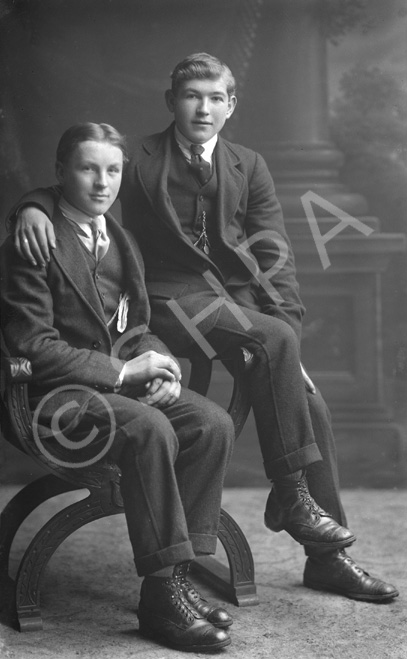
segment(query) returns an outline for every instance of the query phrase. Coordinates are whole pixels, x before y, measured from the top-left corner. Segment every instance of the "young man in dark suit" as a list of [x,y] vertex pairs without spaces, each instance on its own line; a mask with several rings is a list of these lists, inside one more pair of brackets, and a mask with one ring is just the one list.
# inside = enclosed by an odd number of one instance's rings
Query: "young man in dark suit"
[[[147,137],[136,144],[120,192],[124,225],[137,236],[146,266],[146,283],[152,310],[152,327],[178,355],[197,345],[208,354],[221,355],[232,347],[246,348],[253,356],[253,364],[247,375],[266,475],[274,483],[265,510],[265,524],[273,531],[285,530],[306,548],[307,559],[304,576],[304,585],[370,601],[388,600],[398,595],[396,588],[362,571],[344,551],[356,538],[346,527],[346,520],[340,499],[335,447],[329,412],[322,398],[300,363],[301,324],[304,310],[299,294],[293,255],[272,179],[263,157],[251,150],[225,140],[218,134],[236,107],[235,82],[229,67],[210,55],[199,53],[185,58],[172,72],[172,88],[166,92],[166,103],[175,120],[164,132]],[[52,232],[39,208],[23,208],[16,229],[16,246],[24,257],[40,264],[48,257],[48,243],[53,246]],[[50,192],[38,191],[21,200],[51,212],[53,199]]]
[[109,124],[79,124],[65,131],[58,145],[56,170],[61,192],[51,218],[57,246],[45,268],[34,268],[17,254],[9,237],[1,248],[1,317],[3,336],[10,353],[30,359],[34,375],[28,390],[34,417],[35,440],[40,449],[69,465],[91,464],[105,454],[121,468],[121,490],[136,570],[143,579],[138,613],[140,632],[176,649],[201,652],[219,650],[231,643],[227,629],[233,621],[225,610],[205,602],[186,578],[188,565],[195,556],[215,553],[223,480],[234,442],[234,429],[230,416],[213,402],[181,387],[180,366],[167,347],[149,330],[150,310],[145,286],[143,262],[134,238],[107,213],[120,188],[124,155],[124,140]]

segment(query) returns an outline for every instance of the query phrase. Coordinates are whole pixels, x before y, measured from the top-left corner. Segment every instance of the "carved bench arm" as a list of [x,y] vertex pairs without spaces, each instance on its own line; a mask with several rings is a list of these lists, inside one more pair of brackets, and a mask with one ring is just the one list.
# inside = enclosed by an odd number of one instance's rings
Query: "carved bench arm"
[[31,362],[27,358],[23,357],[4,357],[4,363],[6,375],[7,380],[11,383],[18,383],[29,382],[32,378],[32,369]]

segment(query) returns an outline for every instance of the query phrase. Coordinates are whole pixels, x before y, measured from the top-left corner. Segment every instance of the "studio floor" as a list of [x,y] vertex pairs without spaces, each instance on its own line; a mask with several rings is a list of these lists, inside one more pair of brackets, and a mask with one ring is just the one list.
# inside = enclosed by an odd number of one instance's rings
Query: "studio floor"
[[[384,578],[399,587],[400,597],[388,604],[371,604],[306,589],[302,586],[303,550],[286,533],[272,534],[263,525],[263,512],[267,491],[263,488],[229,488],[224,491],[223,507],[239,522],[250,543],[254,557],[259,605],[239,608],[220,600],[233,613],[232,644],[218,655],[224,659],[407,659],[407,490],[344,490],[343,497],[350,527],[359,538],[349,554],[372,574]],[[135,573],[123,514],[100,520],[82,528],[65,541],[52,558],[45,573],[41,594],[44,627],[42,631],[21,633],[11,626],[6,615],[0,625],[0,656],[9,659],[127,659],[131,657],[143,659],[176,659],[205,655],[167,649],[138,635],[136,613],[140,580]],[[35,511],[20,530],[12,549],[12,575],[16,571],[19,558],[33,531],[62,505],[55,499]],[[1,509],[17,490],[18,486],[5,486],[0,489]],[[217,594],[203,585],[201,589],[209,599],[215,599]],[[64,494],[67,503],[85,493]],[[218,558],[223,559],[221,548]]]

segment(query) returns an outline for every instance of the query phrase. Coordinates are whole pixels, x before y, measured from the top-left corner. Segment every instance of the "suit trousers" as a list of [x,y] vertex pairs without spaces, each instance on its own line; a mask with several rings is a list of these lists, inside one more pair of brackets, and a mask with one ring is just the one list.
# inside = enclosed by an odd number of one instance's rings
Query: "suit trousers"
[[[199,290],[193,291],[190,285],[177,301],[189,318],[204,317],[206,322],[196,328],[202,329],[206,340],[219,356],[235,347],[245,347],[254,355],[254,361],[247,375],[251,400],[266,476],[272,481],[306,467],[310,492],[317,502],[341,524],[347,524],[340,500],[335,441],[333,435],[329,411],[319,391],[315,394],[307,393],[300,365],[300,349],[298,339],[290,326],[280,319],[264,314],[252,304],[250,308],[235,304],[240,313],[233,313],[229,304],[223,304],[217,308],[211,324],[210,316],[205,317],[205,310],[217,299],[206,290],[200,298]],[[150,296],[152,311],[151,327],[156,334],[163,336],[164,326],[166,343],[175,354],[184,354],[187,346],[196,346],[187,327],[177,318],[164,296]],[[267,505],[273,505],[272,496]]]
[[[111,446],[104,456],[117,463],[121,470],[121,490],[130,540],[132,545],[137,572],[141,577],[168,566],[193,559],[198,554],[213,554],[216,548],[223,482],[234,444],[234,431],[233,422],[227,412],[206,398],[183,388],[178,402],[161,410],[133,398],[118,394],[96,394],[88,401],[86,413],[69,436],[69,442],[74,450],[59,449],[58,459],[90,460],[90,456],[100,455],[106,446]],[[90,443],[86,438],[93,437],[97,428],[97,434]]]

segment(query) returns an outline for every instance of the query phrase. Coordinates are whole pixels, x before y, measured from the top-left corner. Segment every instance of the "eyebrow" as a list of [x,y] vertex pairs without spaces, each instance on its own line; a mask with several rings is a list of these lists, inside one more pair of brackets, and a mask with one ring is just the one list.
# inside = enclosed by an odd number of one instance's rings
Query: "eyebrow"
[[[82,164],[91,165],[99,165],[100,163],[98,161],[90,159],[85,159],[78,161]],[[122,161],[118,159],[118,160],[111,161],[108,165],[117,165],[122,164]]]
[[[200,90],[193,87],[184,87],[184,92],[193,92],[199,94],[204,93]],[[215,90],[210,92],[210,95],[221,95],[227,97],[228,95],[226,91],[220,90]]]

